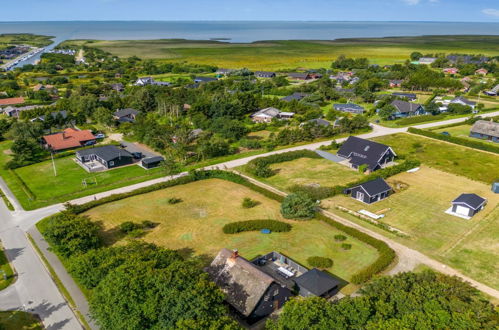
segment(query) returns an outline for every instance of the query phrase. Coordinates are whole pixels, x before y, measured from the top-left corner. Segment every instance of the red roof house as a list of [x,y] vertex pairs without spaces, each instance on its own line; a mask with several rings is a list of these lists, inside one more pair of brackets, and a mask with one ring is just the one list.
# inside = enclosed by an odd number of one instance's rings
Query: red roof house
[[84,145],[90,141],[95,141],[95,137],[90,130],[79,130],[72,128],[67,128],[62,132],[43,136],[43,140],[45,141],[46,147],[54,151],[60,151],[62,150],[80,147]]
[[22,97],[16,97],[14,98],[8,98],[0,99],[0,106],[4,106],[15,105],[25,103],[25,99]]

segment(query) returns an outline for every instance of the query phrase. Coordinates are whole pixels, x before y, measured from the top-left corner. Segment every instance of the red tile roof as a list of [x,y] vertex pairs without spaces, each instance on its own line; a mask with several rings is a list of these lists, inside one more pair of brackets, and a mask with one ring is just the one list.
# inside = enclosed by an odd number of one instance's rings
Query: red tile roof
[[21,104],[25,102],[25,99],[22,97],[18,97],[14,98],[8,98],[0,99],[0,106],[5,105],[12,105]]
[[63,132],[44,136],[43,138],[51,149],[55,151],[73,148],[82,146],[86,141],[94,140],[95,136],[91,132],[90,130],[78,130],[71,128],[66,128]]

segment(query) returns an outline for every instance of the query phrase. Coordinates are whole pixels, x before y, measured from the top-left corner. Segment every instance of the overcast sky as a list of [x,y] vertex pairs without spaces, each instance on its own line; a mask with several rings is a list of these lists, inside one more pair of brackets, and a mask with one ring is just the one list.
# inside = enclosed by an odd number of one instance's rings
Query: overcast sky
[[[16,0],[2,0],[0,21],[107,20],[311,20],[334,21],[454,21],[499,22],[499,0]],[[499,31],[491,31],[491,34],[497,34]]]

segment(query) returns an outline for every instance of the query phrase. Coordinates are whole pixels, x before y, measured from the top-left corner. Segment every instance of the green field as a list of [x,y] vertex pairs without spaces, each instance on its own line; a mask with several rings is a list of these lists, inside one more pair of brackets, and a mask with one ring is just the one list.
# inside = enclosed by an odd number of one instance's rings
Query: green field
[[411,52],[418,51],[425,53],[449,53],[453,52],[490,55],[496,56],[499,51],[499,36],[427,36],[423,37],[399,37],[377,38],[342,39],[331,41],[269,41],[249,43],[230,43],[214,41],[199,41],[175,39],[151,40],[126,40],[110,41],[88,40],[73,40],[63,43],[67,45],[85,45],[91,47],[96,47],[121,57],[137,56],[146,59],[155,59],[167,61],[187,61],[192,63],[216,65],[220,67],[237,68],[247,67],[251,69],[285,70],[299,68],[311,68],[328,67],[335,58],[342,54],[352,57],[368,57],[372,63],[385,64],[401,63],[408,59]]
[[[3,250],[0,249],[0,290],[2,290],[9,286],[15,279],[13,270],[12,269],[5,254]],[[4,279],[4,274],[5,276],[6,279]]]
[[0,311],[0,329],[5,330],[40,330],[44,329],[43,325],[39,319],[33,315],[29,313],[20,311]]
[[25,44],[37,47],[43,47],[48,45],[52,43],[52,37],[32,34],[0,34],[0,49],[6,46],[14,45],[18,45]]
[[[321,186],[331,187],[337,185],[343,185],[357,180],[363,176],[357,171],[340,164],[321,158],[317,159],[307,158],[302,158],[291,161],[273,164],[270,167],[278,173],[270,178],[255,178],[286,192],[290,186],[297,185],[304,185],[317,184]],[[250,173],[244,172],[244,166],[238,169],[242,171],[247,175]]]
[[[307,266],[307,258],[311,256],[322,256],[331,258],[334,262],[331,272],[347,280],[356,272],[373,262],[378,257],[375,249],[351,237],[345,241],[353,245],[350,251],[341,250],[341,243],[334,241],[334,236],[342,232],[319,220],[301,221],[284,220],[280,214],[279,203],[241,185],[218,179],[210,179],[177,186],[128,198],[96,207],[86,212],[91,218],[102,223],[104,229],[103,236],[107,243],[121,242],[123,239],[116,227],[124,221],[135,221],[150,220],[159,224],[156,228],[146,234],[143,239],[167,248],[175,249],[205,256],[209,261],[223,248],[238,249],[242,255],[248,259],[273,251],[278,251]],[[223,233],[222,228],[225,224],[237,221],[254,219],[273,219],[290,223],[293,227],[290,232],[265,235],[259,232],[248,232],[232,235]],[[259,202],[259,206],[249,209],[242,208],[241,203],[244,197],[249,197]],[[182,199],[182,203],[171,205],[166,201],[173,197]]]
[[[494,241],[497,237],[499,230],[499,195],[493,193],[488,185],[424,166],[417,172],[413,173],[402,173],[394,176],[387,180],[392,187],[397,187],[397,183],[402,184],[406,187],[380,202],[368,205],[346,196],[337,196],[323,201],[323,205],[332,210],[337,206],[342,206],[354,211],[363,209],[373,212],[379,212],[386,215],[380,221],[401,230],[410,237],[405,238],[395,237],[402,243],[450,265],[462,271],[471,277],[499,289],[499,279],[496,275],[499,271],[499,265],[496,261],[499,254],[499,247]],[[463,193],[475,193],[487,199],[487,206],[469,221],[444,213],[451,205],[451,201]],[[337,210],[342,216],[346,214]]]
[[375,138],[372,140],[391,146],[399,156],[403,156],[417,159],[426,165],[443,171],[455,174],[486,183],[490,184],[498,178],[499,156],[444,142],[420,136],[403,133],[399,134],[389,135]]

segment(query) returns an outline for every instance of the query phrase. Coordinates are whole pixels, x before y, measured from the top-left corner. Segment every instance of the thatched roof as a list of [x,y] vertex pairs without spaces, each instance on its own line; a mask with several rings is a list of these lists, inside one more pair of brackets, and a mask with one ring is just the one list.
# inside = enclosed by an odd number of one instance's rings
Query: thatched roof
[[270,285],[274,282],[273,278],[262,271],[256,266],[242,257],[227,249],[222,249],[207,269],[212,279],[222,290],[226,295],[226,301],[229,303],[244,316],[249,316],[254,310],[258,303],[266,292]]
[[477,133],[486,135],[499,138],[499,123],[494,122],[492,121],[478,120],[473,126],[471,130],[472,133]]

